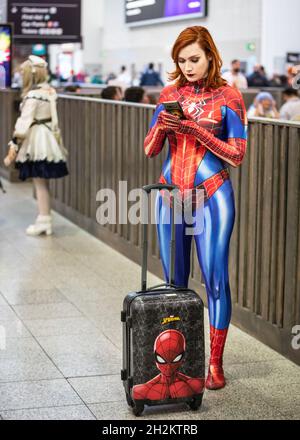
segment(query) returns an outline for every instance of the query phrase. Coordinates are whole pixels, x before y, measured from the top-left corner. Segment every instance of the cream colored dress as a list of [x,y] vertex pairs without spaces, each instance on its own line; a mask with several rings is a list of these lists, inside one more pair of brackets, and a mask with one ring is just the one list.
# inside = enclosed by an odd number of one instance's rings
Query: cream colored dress
[[55,90],[45,82],[37,88],[31,91],[26,95],[21,104],[21,114],[16,123],[15,127],[14,136],[22,141],[21,146],[16,159],[16,166],[20,171],[20,179],[25,180],[30,177],[51,178],[57,178],[62,177],[68,174],[66,163],[67,153],[63,145],[58,126],[57,107],[56,109],[57,96]]

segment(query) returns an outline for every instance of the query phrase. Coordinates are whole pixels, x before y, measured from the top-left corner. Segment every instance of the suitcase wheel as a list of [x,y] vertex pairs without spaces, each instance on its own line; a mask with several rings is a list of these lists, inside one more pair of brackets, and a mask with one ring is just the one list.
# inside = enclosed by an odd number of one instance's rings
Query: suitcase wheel
[[126,398],[128,405],[128,406],[133,407],[134,405],[134,403],[129,393],[128,395],[126,392]]
[[144,404],[140,403],[134,402],[132,409],[133,413],[136,417],[138,417],[143,414],[144,408]]
[[202,403],[203,395],[193,398],[188,404],[189,406],[192,411],[196,411],[201,407]]

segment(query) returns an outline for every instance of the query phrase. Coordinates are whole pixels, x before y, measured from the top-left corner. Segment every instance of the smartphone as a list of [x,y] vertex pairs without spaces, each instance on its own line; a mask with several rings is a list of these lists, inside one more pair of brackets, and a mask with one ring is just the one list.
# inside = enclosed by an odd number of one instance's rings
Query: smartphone
[[183,110],[181,104],[177,101],[170,101],[168,102],[164,102],[163,105],[166,111],[180,118],[180,119],[184,119],[185,118]]

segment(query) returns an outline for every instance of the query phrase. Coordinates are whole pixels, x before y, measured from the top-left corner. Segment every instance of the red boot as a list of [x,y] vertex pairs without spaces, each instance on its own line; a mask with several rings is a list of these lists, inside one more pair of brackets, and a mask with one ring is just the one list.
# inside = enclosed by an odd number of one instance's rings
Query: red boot
[[227,335],[228,329],[220,330],[217,329],[212,326],[210,326],[211,355],[210,358],[208,374],[206,381],[206,388],[210,390],[216,390],[225,387],[226,382],[222,365],[224,348]]

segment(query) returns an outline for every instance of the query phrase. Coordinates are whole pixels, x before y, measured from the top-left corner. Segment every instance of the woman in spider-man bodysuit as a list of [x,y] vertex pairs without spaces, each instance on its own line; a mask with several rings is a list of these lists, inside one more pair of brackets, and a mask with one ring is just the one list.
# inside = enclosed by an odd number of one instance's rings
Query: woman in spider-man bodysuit
[[[226,338],[231,317],[231,298],[228,273],[228,259],[230,239],[234,224],[235,216],[234,194],[228,171],[228,165],[236,167],[242,163],[246,151],[247,135],[247,120],[245,106],[240,92],[228,85],[221,77],[220,73],[222,62],[212,37],[206,28],[196,26],[185,29],[179,36],[173,48],[172,57],[176,66],[175,72],[171,74],[172,84],[163,89],[150,129],[145,140],[145,151],[147,156],[152,157],[160,153],[167,138],[169,145],[169,152],[163,167],[160,183],[177,184],[184,198],[185,191],[197,188],[204,190],[204,206],[195,208],[194,216],[203,215],[203,227],[200,233],[194,235],[199,263],[204,277],[208,298],[211,348],[209,369],[205,388],[216,390],[225,386],[225,380],[223,366],[223,355]],[[187,225],[184,219],[176,228],[175,285],[187,286],[190,272],[190,255],[192,236],[186,233]],[[169,257],[170,225],[168,221],[169,208],[161,193],[157,199],[158,233],[162,261],[166,280],[169,280]],[[162,103],[168,101],[179,101],[184,111],[185,119],[181,119],[165,111]]]

